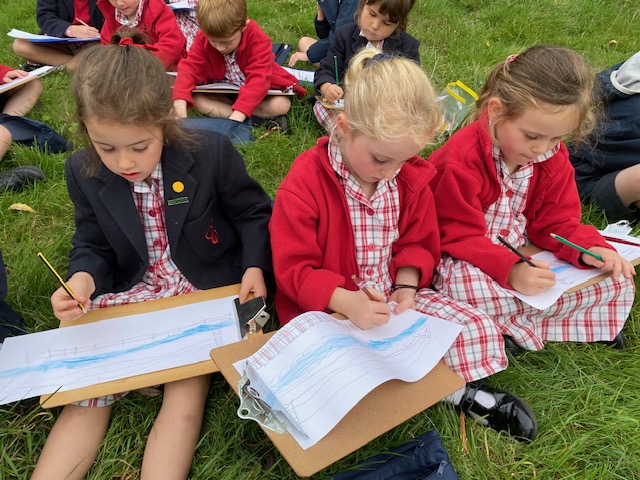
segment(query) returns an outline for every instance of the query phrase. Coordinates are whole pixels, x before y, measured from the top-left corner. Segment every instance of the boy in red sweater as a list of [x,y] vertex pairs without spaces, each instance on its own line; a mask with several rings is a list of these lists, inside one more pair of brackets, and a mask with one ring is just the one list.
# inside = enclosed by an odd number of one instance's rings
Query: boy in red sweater
[[[179,117],[187,117],[187,108],[195,107],[201,113],[215,117],[223,117],[242,122],[253,114],[262,118],[278,118],[278,124],[284,123],[284,115],[290,110],[291,102],[288,96],[266,96],[269,89],[287,90],[292,89],[301,96],[307,92],[299,86],[296,79],[275,62],[270,39],[253,20],[248,19],[246,0],[200,0],[198,6],[198,20],[201,30],[196,36],[187,56],[179,65],[173,93],[175,111]],[[240,86],[237,98],[219,94],[191,94],[197,84],[223,81]]]

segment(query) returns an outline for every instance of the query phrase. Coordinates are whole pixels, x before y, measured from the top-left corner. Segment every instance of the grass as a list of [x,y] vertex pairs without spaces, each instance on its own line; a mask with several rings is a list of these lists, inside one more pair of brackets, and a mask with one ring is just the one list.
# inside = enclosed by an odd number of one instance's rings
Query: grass
[[[640,334],[639,309],[635,306],[624,330],[629,346],[622,352],[597,346],[568,344],[550,345],[541,352],[526,353],[512,360],[509,369],[492,377],[492,383],[523,395],[536,413],[540,424],[539,438],[528,446],[466,420],[467,445],[461,441],[458,415],[450,406],[438,404],[387,433],[312,478],[320,479],[433,428],[438,429],[461,479],[640,479]],[[554,43],[576,49],[584,54],[596,71],[625,60],[637,50],[637,33],[640,28],[636,1],[620,0],[614,6],[607,0],[533,0],[524,3],[513,0],[417,0],[408,31],[421,40],[421,64],[438,88],[458,79],[479,90],[490,68],[497,62],[536,43]],[[3,162],[2,169],[24,164],[37,164],[44,170],[48,180],[20,193],[0,193],[0,243],[8,269],[9,303],[19,312],[33,332],[57,327],[48,300],[56,285],[34,254],[40,249],[63,275],[73,229],[72,209],[64,182],[64,155],[52,155],[16,146]],[[220,375],[214,375],[201,437],[190,474],[195,479],[291,479],[298,478],[256,424],[236,418],[237,400]],[[161,403],[132,394],[116,404],[109,432],[89,479],[138,479],[146,436]],[[0,479],[27,479],[60,409],[43,410],[30,401],[0,407]],[[291,135],[274,134],[241,148],[249,170],[272,196],[296,155],[312,146],[320,132],[305,101],[295,101],[290,114]],[[249,1],[249,12],[276,42],[295,44],[301,35],[313,35],[314,2],[297,0]],[[56,73],[43,78],[45,90],[31,117],[46,122],[77,142],[68,74]],[[37,32],[33,2],[0,1],[0,32],[16,28]],[[0,63],[18,66],[21,61],[12,54],[9,37],[1,37]],[[602,228],[606,220],[594,209],[585,208],[586,221]],[[28,203],[36,212],[32,214],[8,209],[12,203]],[[385,412],[371,412],[372,418]]]

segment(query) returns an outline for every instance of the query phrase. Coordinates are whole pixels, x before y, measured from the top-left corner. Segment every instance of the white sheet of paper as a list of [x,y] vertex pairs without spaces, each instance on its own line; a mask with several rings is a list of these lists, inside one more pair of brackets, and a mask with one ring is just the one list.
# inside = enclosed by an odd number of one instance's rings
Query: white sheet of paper
[[195,10],[195,8],[189,4],[190,3],[186,0],[182,0],[184,1],[179,1],[170,3],[169,6],[172,10]]
[[[506,290],[507,292],[520,299],[526,303],[540,310],[548,308],[554,304],[564,292],[603,273],[600,269],[593,268],[587,269],[581,269],[559,259],[552,253],[548,251],[542,251],[531,257],[537,259],[547,262],[551,265],[551,270],[556,273],[556,286],[536,295],[525,295],[514,290]],[[630,261],[640,257],[640,245],[635,246],[618,243],[613,241],[608,241],[618,252],[621,256]]]
[[288,430],[304,450],[309,448],[321,439],[366,395],[377,386],[391,379],[413,382],[422,378],[440,361],[462,329],[461,325],[428,316],[413,310],[408,310],[399,315],[393,315],[389,323],[380,327],[362,330],[347,321],[340,321],[323,312],[308,312],[297,317],[282,328],[257,352],[244,362],[250,379],[256,375],[268,386],[268,391],[252,380],[251,386],[266,403],[277,409],[284,409],[293,427]]
[[32,80],[35,77],[39,77],[44,75],[50,72],[50,71],[56,67],[50,66],[43,66],[28,72],[28,76],[27,76],[13,80],[4,84],[0,85],[0,94],[4,92],[12,89],[22,84]]
[[6,35],[16,38],[24,39],[32,42],[41,43],[56,43],[60,42],[64,43],[87,42],[99,41],[100,37],[83,38],[69,37],[58,37],[38,34],[34,34],[16,29],[12,29]]
[[239,341],[240,333],[233,302],[237,295],[224,298],[205,301],[158,311],[105,320],[87,324],[56,329],[38,333],[8,338],[0,350],[0,404],[51,393],[58,390],[64,391],[133,376],[201,362],[210,359],[209,353],[212,348]]
[[314,79],[315,71],[311,70],[305,70],[288,67],[283,67],[286,71],[292,75],[301,82],[304,82],[312,84],[314,83]]

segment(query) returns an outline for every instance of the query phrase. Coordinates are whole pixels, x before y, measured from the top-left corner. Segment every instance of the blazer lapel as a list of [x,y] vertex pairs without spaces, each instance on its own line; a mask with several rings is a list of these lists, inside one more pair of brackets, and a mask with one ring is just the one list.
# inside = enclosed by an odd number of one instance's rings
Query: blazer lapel
[[120,228],[130,242],[134,247],[139,256],[143,259],[148,258],[143,228],[132,228],[132,225],[139,225],[140,221],[128,182],[123,178],[109,172],[105,185],[99,193],[99,196],[104,205],[106,210],[110,213],[114,221]]
[[[172,154],[163,155],[162,161],[164,189],[165,217],[165,221],[169,243],[172,249],[177,248],[177,243],[186,218],[195,196],[198,186],[198,182],[189,172],[194,163],[193,158],[184,152],[180,152],[180,155]],[[170,159],[173,158],[180,158],[180,164]],[[169,149],[165,148],[165,152]]]

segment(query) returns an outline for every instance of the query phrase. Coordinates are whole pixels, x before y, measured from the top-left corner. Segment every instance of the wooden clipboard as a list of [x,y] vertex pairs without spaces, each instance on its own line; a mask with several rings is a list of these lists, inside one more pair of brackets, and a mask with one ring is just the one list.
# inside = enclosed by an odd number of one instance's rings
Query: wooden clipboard
[[[336,462],[394,427],[418,414],[448,395],[463,387],[466,382],[441,361],[433,370],[420,380],[414,383],[392,380],[379,386],[362,399],[338,424],[330,433],[309,449],[303,450],[290,434],[278,434],[266,428],[261,427],[298,476],[308,477]],[[227,381],[237,394],[240,375],[232,364],[239,360],[247,358],[265,344],[275,332],[264,335],[251,337],[246,341],[213,349],[210,354],[216,365]]]
[[[198,363],[126,378],[75,389],[40,396],[40,403],[44,408],[48,408],[67,404],[78,401],[97,397],[109,394],[119,393],[206,374],[218,371],[214,362],[208,360]],[[102,320],[144,313],[236,295],[240,293],[240,284],[233,285],[162,299],[99,309],[90,311],[79,319],[71,321],[61,321],[60,328],[75,325],[91,323]]]
[[[584,282],[565,291],[564,293],[573,293],[578,291],[589,286],[597,283],[611,276],[611,272],[605,272]],[[534,255],[544,250],[532,244],[529,244],[519,249],[523,254],[530,256]],[[632,266],[637,266],[640,262],[640,257],[639,257],[631,261]]]

